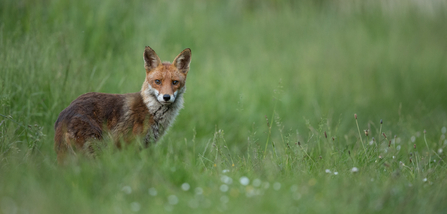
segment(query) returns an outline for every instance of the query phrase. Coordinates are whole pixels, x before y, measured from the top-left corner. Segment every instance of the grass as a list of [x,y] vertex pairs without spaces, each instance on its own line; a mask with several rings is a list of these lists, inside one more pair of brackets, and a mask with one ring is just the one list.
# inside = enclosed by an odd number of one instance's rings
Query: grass
[[[299,213],[445,213],[447,185],[445,157],[447,116],[447,102],[444,98],[447,87],[447,51],[446,4],[442,1],[433,2],[381,1],[266,1],[262,3],[251,1],[135,1],[123,3],[118,1],[91,1],[7,0],[0,3],[0,213]],[[58,115],[73,99],[86,92],[125,93],[140,91],[144,76],[142,55],[145,45],[151,46],[163,60],[171,60],[184,48],[191,47],[193,56],[185,96],[185,105],[174,125],[157,145],[140,151],[136,143],[120,151],[112,146],[105,147],[95,160],[82,157],[65,167],[58,167],[53,149],[54,123]]]

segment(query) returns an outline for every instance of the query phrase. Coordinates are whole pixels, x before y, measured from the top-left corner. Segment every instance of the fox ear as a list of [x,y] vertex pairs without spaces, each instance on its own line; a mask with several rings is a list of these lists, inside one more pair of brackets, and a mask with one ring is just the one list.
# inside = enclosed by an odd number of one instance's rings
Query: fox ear
[[145,47],[144,56],[144,66],[145,68],[148,72],[152,70],[157,67],[161,64],[161,61],[153,49],[148,46]]
[[188,48],[184,50],[174,59],[173,63],[175,67],[185,74],[189,71],[189,67],[191,59],[191,49]]

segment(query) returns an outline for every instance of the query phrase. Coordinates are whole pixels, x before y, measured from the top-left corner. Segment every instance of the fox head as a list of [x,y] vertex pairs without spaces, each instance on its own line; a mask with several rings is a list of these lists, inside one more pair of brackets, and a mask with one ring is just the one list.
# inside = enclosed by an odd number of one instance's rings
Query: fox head
[[143,86],[144,93],[155,97],[160,104],[165,105],[170,105],[175,102],[178,97],[185,91],[185,83],[191,59],[191,50],[188,48],[184,50],[174,59],[172,64],[168,62],[161,62],[155,51],[148,46],[146,46],[144,53],[144,66],[146,70],[146,77]]

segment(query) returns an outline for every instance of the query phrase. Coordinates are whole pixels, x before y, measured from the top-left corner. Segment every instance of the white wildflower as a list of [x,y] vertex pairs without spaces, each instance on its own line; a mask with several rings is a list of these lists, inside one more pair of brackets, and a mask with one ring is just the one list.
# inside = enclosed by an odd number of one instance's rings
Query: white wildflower
[[188,203],[188,206],[194,209],[198,207],[199,206],[199,202],[195,199],[191,199]]
[[226,184],[232,184],[232,180],[233,182],[232,178],[229,177],[225,175],[221,176],[221,181]]
[[275,182],[273,186],[273,187],[275,190],[279,190],[281,188],[281,184],[279,182]]
[[297,192],[293,194],[293,199],[295,200],[299,200],[301,198],[301,194]]
[[270,185],[269,182],[264,182],[263,185],[264,189],[268,189]]
[[227,192],[229,188],[226,184],[222,184],[220,187],[220,191],[225,192]]
[[154,188],[149,188],[149,190],[148,191],[151,196],[156,196],[157,194],[157,190]]
[[197,195],[201,195],[203,193],[203,189],[200,187],[196,187],[198,188],[194,188],[196,189],[194,190]]
[[137,202],[132,202],[130,205],[132,211],[134,212],[138,212],[139,211],[141,207],[139,203]]
[[254,185],[252,186],[259,187],[260,186],[262,182],[261,181],[260,179],[255,179],[252,184]]
[[164,207],[167,212],[172,212],[173,208],[173,206],[168,204],[167,203]]
[[132,192],[132,190],[130,186],[124,186],[122,189],[123,192],[127,194],[131,194]]
[[187,183],[183,183],[181,186],[182,190],[187,191],[190,189],[190,185]]
[[246,177],[244,176],[242,177],[241,177],[239,181],[240,181],[241,184],[245,186],[249,184],[250,180]]
[[296,192],[298,190],[298,186],[295,184],[296,185],[292,185],[290,188],[291,193],[292,192]]
[[220,201],[223,203],[228,203],[229,201],[229,200],[228,196],[224,195],[220,198]]
[[174,205],[178,203],[178,201],[179,201],[177,196],[175,195],[172,195],[168,196],[168,202],[169,204]]

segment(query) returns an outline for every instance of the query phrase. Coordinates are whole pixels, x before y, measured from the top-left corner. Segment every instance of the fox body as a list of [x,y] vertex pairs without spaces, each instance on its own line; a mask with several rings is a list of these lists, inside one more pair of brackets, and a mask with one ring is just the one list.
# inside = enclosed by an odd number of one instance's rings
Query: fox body
[[180,109],[183,108],[183,94],[186,89],[185,84],[191,58],[191,51],[189,48],[182,51],[174,60],[172,64],[168,62],[161,62],[154,50],[147,46],[144,52],[144,66],[147,73],[140,92],[125,94],[110,94],[93,92],[82,95],[76,99],[65,109],[60,113],[55,125],[55,143],[54,147],[58,157],[58,161],[61,162],[67,153],[74,153],[74,149],[94,152],[91,146],[88,142],[94,140],[99,140],[103,139],[103,135],[106,131],[110,134],[119,148],[121,146],[120,141],[129,142],[136,137],[143,138],[146,146],[157,141],[161,137],[174,121]]

